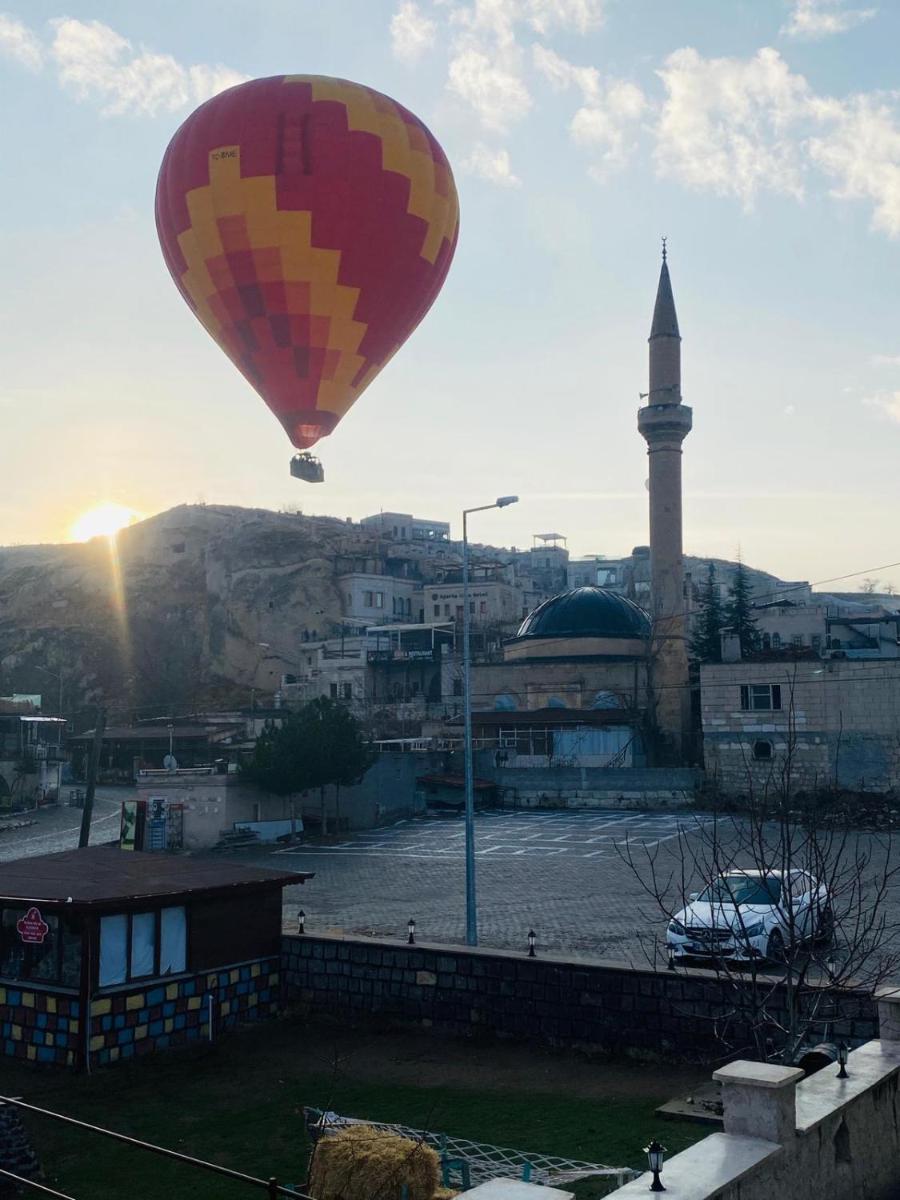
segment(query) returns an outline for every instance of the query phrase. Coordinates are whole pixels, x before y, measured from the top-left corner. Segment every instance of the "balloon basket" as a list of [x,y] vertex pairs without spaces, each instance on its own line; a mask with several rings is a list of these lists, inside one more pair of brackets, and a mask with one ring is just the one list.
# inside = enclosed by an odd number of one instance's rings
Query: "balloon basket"
[[290,473],[292,477],[311,483],[320,483],[324,481],[324,469],[320,460],[316,457],[308,453],[299,453],[292,458],[290,464]]

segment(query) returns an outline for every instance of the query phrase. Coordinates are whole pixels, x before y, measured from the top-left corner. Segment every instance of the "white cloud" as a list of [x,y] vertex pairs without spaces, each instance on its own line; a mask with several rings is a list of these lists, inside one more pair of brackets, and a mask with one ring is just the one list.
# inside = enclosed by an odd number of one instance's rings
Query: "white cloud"
[[0,13],[0,55],[11,58],[31,70],[39,70],[42,64],[43,50],[40,41],[24,23],[11,15]]
[[545,46],[533,46],[533,64],[555,90],[561,91],[573,87],[580,91],[584,103],[574,114],[569,127],[570,136],[575,143],[583,147],[598,149],[602,158],[591,169],[592,176],[602,176],[608,168],[620,166],[634,147],[631,138],[635,121],[639,120],[647,107],[647,100],[642,90],[634,84],[624,80],[614,79],[604,82],[597,68],[576,66]]
[[816,39],[844,32],[874,17],[878,11],[874,8],[858,9],[844,7],[843,0],[793,0],[793,6],[787,22],[781,29],[782,34],[792,37]]
[[415,0],[402,0],[391,21],[390,28],[393,54],[400,60],[411,64],[416,62],[435,44],[437,28],[435,21],[422,12]]
[[817,107],[818,118],[827,127],[825,132],[810,139],[808,148],[811,159],[820,169],[836,180],[834,194],[841,198],[870,200],[874,208],[872,222],[874,228],[883,230],[892,236],[900,236],[900,126],[895,112],[885,100],[873,95],[857,95],[845,101],[821,101]]
[[722,195],[735,195],[749,208],[758,191],[765,189],[801,198],[804,186],[804,161],[792,124],[810,113],[810,88],[802,75],[793,74],[776,50],[765,47],[750,59],[719,58],[707,60],[690,47],[671,53],[659,75],[667,91],[657,131],[656,159],[661,173],[678,179],[690,187],[711,189]]
[[893,421],[900,423],[900,390],[893,391],[882,391],[863,399],[863,404],[876,409]]
[[528,21],[534,31],[542,35],[546,35],[556,28],[584,35],[603,24],[605,0],[527,0]]
[[531,96],[519,72],[515,52],[496,56],[474,45],[459,49],[450,62],[448,73],[448,88],[472,108],[485,128],[497,131],[503,131],[526,115],[532,106]]
[[197,65],[186,68],[170,55],[153,53],[145,50],[135,54],[130,42],[100,21],[83,22],[72,18],[57,18],[50,23],[55,31],[49,54],[57,67],[60,82],[82,100],[97,99],[104,103],[103,112],[109,115],[132,113],[151,116],[160,111],[175,111],[190,104],[196,104],[247,78],[221,65]]
[[874,366],[900,367],[900,355],[889,355],[877,354],[872,356],[870,363]]
[[461,165],[464,172],[499,186],[515,187],[520,185],[521,181],[513,172],[508,151],[502,148],[492,148],[480,142],[475,144],[471,152]]

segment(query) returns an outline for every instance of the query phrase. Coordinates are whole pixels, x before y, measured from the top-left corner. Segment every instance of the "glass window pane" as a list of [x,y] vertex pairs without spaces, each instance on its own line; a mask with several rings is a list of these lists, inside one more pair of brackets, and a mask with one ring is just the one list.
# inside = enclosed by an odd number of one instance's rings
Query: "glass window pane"
[[156,922],[154,912],[135,913],[132,918],[130,975],[133,979],[153,975],[155,959]]
[[27,978],[38,981],[55,982],[58,977],[58,915],[41,914],[44,921],[50,928],[42,943],[31,943],[27,945],[26,960]]
[[81,929],[78,920],[73,916],[63,914],[60,919],[61,933],[61,953],[62,957],[60,982],[67,987],[78,987],[80,983],[81,967]]
[[178,973],[186,970],[186,913],[184,907],[174,907],[161,910],[161,921],[160,974]]
[[127,951],[127,936],[128,920],[125,914],[101,918],[99,978],[100,986],[108,986],[124,982],[126,977]]
[[25,962],[25,947],[18,934],[16,923],[26,910],[22,908],[5,908],[3,912],[0,933],[0,976],[9,979],[19,979],[23,977]]

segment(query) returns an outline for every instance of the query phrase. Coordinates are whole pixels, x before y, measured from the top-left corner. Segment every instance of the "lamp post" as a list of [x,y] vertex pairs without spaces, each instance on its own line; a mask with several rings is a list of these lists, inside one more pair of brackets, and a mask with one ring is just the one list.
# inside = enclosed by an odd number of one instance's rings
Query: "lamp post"
[[653,1177],[649,1190],[659,1192],[666,1190],[660,1179],[666,1148],[662,1146],[658,1140],[654,1138],[644,1150],[648,1160],[648,1164]]
[[464,510],[462,514],[463,542],[462,561],[463,583],[463,686],[464,732],[465,811],[466,920],[466,940],[468,945],[477,945],[477,919],[474,844],[474,789],[470,672],[470,618],[467,519],[470,514],[508,506],[518,501],[518,496],[502,496],[493,503]]

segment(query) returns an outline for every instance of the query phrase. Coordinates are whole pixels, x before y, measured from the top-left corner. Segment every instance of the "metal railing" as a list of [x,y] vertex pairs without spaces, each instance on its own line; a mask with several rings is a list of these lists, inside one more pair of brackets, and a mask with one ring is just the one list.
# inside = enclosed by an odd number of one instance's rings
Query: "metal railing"
[[[0,1096],[0,1105],[7,1104],[42,1117],[46,1117],[76,1128],[179,1162],[186,1166],[202,1169],[265,1191],[270,1200],[277,1200],[278,1196],[292,1197],[296,1200],[312,1200],[312,1198],[294,1188],[280,1184],[274,1175],[266,1180],[163,1147],[59,1113],[32,1105],[16,1098]],[[12,1175],[4,1170],[0,1175],[8,1176],[20,1184],[64,1200],[73,1200],[73,1198],[47,1188],[36,1182]]]

